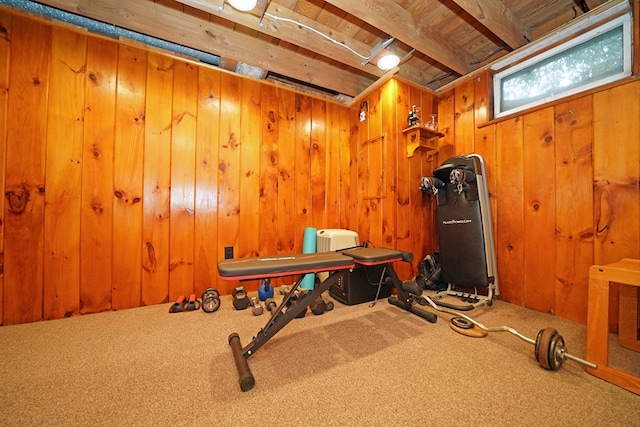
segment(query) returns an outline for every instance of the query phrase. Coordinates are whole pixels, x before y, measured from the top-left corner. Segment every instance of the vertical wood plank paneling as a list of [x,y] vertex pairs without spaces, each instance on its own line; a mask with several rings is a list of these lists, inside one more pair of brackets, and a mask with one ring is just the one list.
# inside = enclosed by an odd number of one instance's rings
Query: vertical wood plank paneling
[[328,152],[327,131],[326,132],[327,121],[326,101],[319,99],[311,98],[310,146],[309,150],[310,156],[310,184],[311,212],[309,226],[319,229],[326,228],[327,213],[326,208],[326,193],[327,177],[326,164]]
[[311,129],[312,118],[311,113],[312,101],[310,97],[300,94],[296,94],[296,117],[295,124],[296,128],[295,139],[295,188],[294,193],[295,209],[296,215],[294,219],[293,226],[294,241],[297,248],[302,252],[304,229],[312,225],[311,208],[311,171],[310,166],[311,162],[310,151]]
[[218,252],[218,182],[219,160],[218,149],[220,144],[219,131],[221,101],[220,88],[220,72],[203,66],[198,73],[198,96],[195,186],[195,258],[194,285],[196,294],[201,295],[203,291],[210,287],[217,287],[217,262],[221,257]]
[[499,197],[497,201],[497,234],[496,249],[501,298],[506,301],[520,305],[524,303],[524,214],[523,181],[524,177],[523,140],[523,134],[522,119],[518,117],[513,119],[503,121],[496,125],[497,173],[497,193]]
[[593,117],[592,96],[587,96],[555,106],[556,182],[555,194],[556,212],[556,252],[555,313],[560,317],[586,324],[587,318],[588,279],[589,266],[593,265],[593,162],[592,154],[593,140]]
[[438,145],[439,149],[438,155],[440,164],[448,158],[455,155],[455,140],[456,136],[455,119],[455,90],[453,89],[441,95],[438,102],[438,131],[444,135],[439,141]]
[[353,158],[351,149],[354,144],[354,130],[358,127],[354,125],[357,121],[357,113],[355,109],[346,110],[342,109],[340,115],[340,121],[342,129],[340,140],[340,161],[339,165],[340,183],[340,228],[344,228],[352,230],[356,230],[354,221],[356,209],[354,207],[355,201],[355,190],[352,179],[352,162]]
[[43,315],[43,298],[44,280],[43,276],[45,164],[48,92],[51,48],[51,28],[15,15],[12,21],[11,56],[9,78],[10,95],[8,104],[6,166],[4,260],[4,325],[41,320]]
[[[219,171],[218,228],[219,232],[218,243],[218,254],[224,254],[224,246],[231,246],[235,248],[234,256],[238,258],[239,230],[240,191],[240,149],[239,145],[241,99],[240,94],[240,78],[224,72],[221,76],[221,98],[220,127]],[[228,295],[238,283],[237,281],[221,281],[219,285],[219,293]]]
[[[9,72],[11,48],[12,20],[12,15],[0,14],[0,123],[0,188],[5,189],[6,175],[7,128],[9,83]],[[0,219],[0,325],[3,324],[4,314],[4,243],[6,214],[5,209],[5,197],[0,197],[0,211],[3,215]]]
[[[406,139],[401,132],[397,144],[397,160],[396,197],[394,201],[396,205],[396,245],[397,249],[405,251],[413,251],[413,247],[411,239],[415,229],[412,225],[412,204],[422,205],[421,197],[416,200],[412,200],[412,189],[416,186],[415,182],[412,182],[411,163],[406,154]],[[403,82],[397,82],[395,99],[396,105],[396,117],[395,119],[396,127],[401,131],[406,128],[406,116],[411,107],[410,102],[410,94],[409,85]],[[401,263],[397,266],[400,277],[409,277],[412,271],[411,266],[405,263]],[[414,254],[414,258],[419,258],[421,254]]]
[[295,156],[296,139],[295,135],[296,129],[296,96],[293,92],[278,90],[279,123],[278,128],[278,190],[277,197],[278,225],[277,248],[278,254],[299,252],[302,246],[296,239],[295,227],[297,215],[295,200],[296,165]]
[[261,98],[260,83],[248,79],[241,82],[241,107],[240,168],[240,209],[239,214],[240,238],[238,255],[242,257],[257,256],[259,251],[259,240],[257,231],[260,225],[259,213],[260,201],[260,181],[259,176],[261,160],[259,147],[261,138],[261,108],[260,104]]
[[524,270],[524,292],[525,306],[541,312],[553,312],[555,305],[555,293],[554,288],[556,260],[555,239],[555,186],[555,153],[553,108],[549,107],[525,115],[523,121],[523,131],[524,179]]
[[259,213],[258,254],[263,255],[277,254],[278,228],[278,180],[279,152],[278,141],[280,120],[278,90],[275,86],[264,86],[261,90],[261,116],[260,159],[259,182]]
[[[426,171],[424,159],[421,153],[415,152],[413,156],[407,159],[407,162],[409,174],[408,178],[410,210],[410,239],[412,250],[415,257],[412,267],[414,274],[419,263],[425,255],[425,244],[429,234],[427,230],[431,228],[433,224],[429,215],[428,207],[433,204],[432,198],[423,194],[419,188],[420,183],[423,176],[427,175],[432,176],[431,171]],[[406,127],[408,114],[414,104],[422,109],[422,91],[410,85],[408,95],[408,106],[398,115],[404,118]],[[406,143],[404,144],[403,158],[406,156]]]
[[[435,199],[431,196],[424,196],[419,189],[420,180],[422,176],[433,176],[433,170],[441,164],[447,158],[442,156],[439,152],[423,151],[421,154],[422,160],[420,164],[421,168],[420,177],[413,182],[416,193],[420,195],[425,201],[421,208],[421,214],[422,220],[421,225],[422,235],[421,239],[422,243],[420,255],[420,261],[428,254],[430,254],[439,247],[438,237],[435,231]],[[421,104],[424,111],[428,113],[427,118],[431,122],[431,114],[436,114],[435,120],[437,125],[438,119],[438,103],[436,97],[432,94],[422,91],[421,96],[422,100]]]
[[327,124],[326,101],[315,99],[311,99],[310,159],[311,165],[310,174],[311,192],[311,211],[310,226],[319,229],[325,228],[327,211],[326,208],[326,167],[327,143],[326,130]]
[[475,111],[474,102],[475,98],[474,93],[474,81],[470,79],[455,87],[454,93],[455,113],[454,119],[455,125],[455,151],[456,155],[469,154],[475,152],[474,141],[474,115]]
[[84,132],[82,170],[81,246],[80,270],[80,312],[85,313],[99,312],[111,308],[113,209],[113,182],[114,176],[113,161],[116,102],[118,45],[111,41],[92,37],[88,39],[87,58],[87,76],[85,85]]
[[169,250],[169,300],[174,301],[181,295],[189,296],[194,290],[194,235],[195,193],[196,123],[198,96],[198,68],[191,63],[176,61],[174,68],[171,152],[170,201],[170,214],[169,227],[170,231]]
[[327,121],[326,130],[327,134],[326,143],[326,158],[324,174],[326,177],[325,206],[325,221],[323,227],[328,228],[342,228],[340,214],[341,210],[340,185],[341,174],[340,169],[341,161],[340,156],[341,152],[340,148],[345,130],[340,119],[340,113],[341,109],[338,105],[331,103],[326,103],[327,115],[326,113]]
[[[80,225],[83,123],[84,90],[86,71],[86,37],[62,28],[54,27],[52,35],[51,71],[50,78],[47,129],[47,139],[45,184],[45,208],[44,273],[47,278],[44,288],[44,319],[51,319],[70,316],[79,313],[80,275]],[[66,144],[55,144],[62,139]]]
[[[349,166],[349,186],[350,190],[349,207],[349,229],[359,232],[359,220],[360,216],[359,201],[359,190],[358,186],[359,174],[358,149],[358,142],[360,138],[360,127],[357,115],[352,113],[351,116],[349,142],[349,157],[350,161]],[[365,240],[360,235],[360,244]]]
[[142,227],[144,244],[142,260],[142,305],[150,305],[168,301],[169,285],[169,235],[171,168],[172,108],[173,88],[173,79],[175,62],[171,57],[149,52],[147,64],[146,119],[144,149],[144,176],[143,221]]
[[[397,82],[392,80],[381,88],[381,97],[382,127],[381,134],[385,136],[382,163],[381,167],[384,174],[385,196],[382,202],[382,233],[380,243],[383,247],[396,248],[397,224],[397,181],[398,159],[398,139],[402,134],[402,128],[398,127],[395,119],[397,115],[396,104]],[[404,268],[407,264],[402,263]]]
[[361,141],[361,149],[366,155],[362,165],[364,169],[363,180],[361,187],[364,192],[363,206],[365,210],[365,215],[369,230],[367,240],[371,241],[374,246],[383,246],[382,235],[382,221],[385,195],[381,186],[384,181],[384,172],[382,158],[383,148],[386,143],[386,137],[382,132],[382,120],[381,87],[369,94],[369,113],[367,117],[368,137],[365,141]]
[[[352,228],[377,245],[411,250],[417,256],[413,266],[397,266],[402,277],[411,277],[420,258],[437,246],[432,198],[423,196],[418,187],[420,178],[454,153],[479,152],[486,160],[494,216],[502,299],[584,322],[586,268],[591,262],[607,263],[625,256],[640,257],[640,201],[638,156],[640,83],[634,82],[479,129],[473,126],[487,121],[489,80],[486,73],[439,96],[437,110],[441,137],[437,156],[421,151],[407,159],[401,131],[411,104],[419,105],[425,123],[437,100],[430,92],[393,80],[368,96],[368,121],[359,124],[358,108],[348,108],[204,67],[192,68],[193,77],[180,77],[165,62],[187,65],[152,53],[149,67],[145,51],[60,28],[54,31],[72,42],[51,42],[52,26],[6,13],[0,15],[0,26],[9,27],[11,51],[0,46],[0,85],[5,66],[6,126],[6,160],[0,155],[0,165],[5,164],[4,233],[3,291],[0,295],[4,324],[18,323],[109,308],[120,309],[166,300],[170,292],[188,293],[192,273],[197,293],[214,284],[224,295],[239,282],[217,282],[216,262],[226,245],[234,246],[236,257],[268,252],[289,253],[301,251],[305,226]],[[383,199],[363,199],[362,187],[373,193],[368,164],[358,158],[364,142],[385,134],[385,147],[375,168],[385,171]],[[78,155],[78,123],[68,121],[74,111],[85,112],[82,152]],[[85,49],[76,45],[86,37],[88,43],[86,72],[74,64]],[[158,281],[147,271],[142,298],[142,267],[167,270]],[[68,159],[81,159],[69,183],[57,171],[75,170]],[[72,235],[56,234],[61,220],[71,221]],[[70,184],[81,197],[60,203]],[[593,168],[589,170],[589,138],[593,132]],[[85,72],[85,87],[81,90],[71,84]],[[154,207],[154,216],[143,216],[143,202]],[[540,266],[556,263],[552,273],[540,271]],[[549,135],[555,148],[538,145]],[[614,327],[617,301],[614,297],[611,308]],[[60,278],[79,275],[81,281],[65,281]],[[55,257],[64,252],[71,254],[67,261]],[[60,131],[66,119],[72,132]],[[588,110],[593,98],[593,126]],[[183,266],[194,271],[182,277]],[[0,101],[0,131],[4,112]],[[77,94],[64,99],[62,92]],[[534,227],[544,232],[528,233]]]
[[114,156],[114,210],[112,308],[117,310],[139,306],[141,302],[142,250],[142,214],[144,142],[145,130],[145,104],[147,55],[144,51],[123,45],[119,45],[117,102]]
[[490,75],[486,72],[474,79],[474,121],[475,125],[474,136],[474,152],[482,156],[485,162],[486,173],[485,180],[489,195],[489,202],[493,234],[494,246],[497,239],[496,233],[497,227],[496,186],[496,162],[495,125],[480,127],[478,125],[486,122],[489,113],[490,81]]
[[[595,227],[594,258],[596,264],[607,264],[625,257],[640,258],[640,220],[640,194],[638,186],[640,181],[640,148],[637,142],[640,138],[640,125],[638,109],[638,99],[640,99],[640,83],[634,82],[594,94],[594,146],[593,150],[594,166],[594,203]],[[610,328],[616,331],[618,315],[619,287],[614,284],[611,288],[610,308]]]

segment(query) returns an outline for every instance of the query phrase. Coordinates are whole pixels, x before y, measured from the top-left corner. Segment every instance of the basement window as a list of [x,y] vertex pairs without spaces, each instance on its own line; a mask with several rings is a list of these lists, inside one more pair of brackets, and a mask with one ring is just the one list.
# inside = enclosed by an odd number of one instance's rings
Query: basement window
[[567,96],[597,87],[631,75],[631,15],[627,13],[596,28],[567,41],[519,64],[494,75],[494,114],[496,118],[534,107]]

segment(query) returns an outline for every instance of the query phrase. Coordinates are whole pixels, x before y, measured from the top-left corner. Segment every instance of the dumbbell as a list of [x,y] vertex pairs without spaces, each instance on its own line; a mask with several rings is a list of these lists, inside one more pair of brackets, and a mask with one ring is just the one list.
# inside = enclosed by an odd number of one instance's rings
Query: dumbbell
[[323,315],[326,310],[326,304],[322,296],[318,296],[310,305],[309,307],[314,315]]
[[233,305],[236,310],[244,310],[248,308],[250,301],[247,295],[247,291],[243,286],[239,286],[234,289],[232,293],[233,299]]
[[250,304],[252,307],[252,311],[254,316],[262,315],[263,313],[263,308],[259,302],[257,297],[251,297],[250,300]]
[[331,311],[334,307],[333,301],[323,299],[322,296],[318,296],[310,305],[309,307],[314,315],[319,315],[323,314],[327,311]]
[[273,298],[267,298],[265,301],[265,305],[268,311],[270,312],[274,311],[277,307],[277,304]]
[[285,295],[286,295],[290,292],[290,288],[287,286],[281,286],[279,289],[279,293],[284,296]]
[[201,297],[202,305],[202,310],[207,313],[212,313],[218,310],[220,306],[220,302],[219,293],[215,288],[208,288],[202,293]]

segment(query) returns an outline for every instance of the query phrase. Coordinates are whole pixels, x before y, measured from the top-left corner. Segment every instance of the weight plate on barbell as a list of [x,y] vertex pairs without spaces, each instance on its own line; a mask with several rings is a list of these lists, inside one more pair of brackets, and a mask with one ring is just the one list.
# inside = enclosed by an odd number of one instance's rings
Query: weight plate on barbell
[[208,296],[210,295],[213,296],[217,298],[219,297],[219,293],[217,289],[213,288],[208,288],[202,293],[201,298],[203,300]]
[[557,332],[552,339],[550,344],[548,357],[550,369],[555,371],[560,369],[563,364],[565,359],[564,355],[565,345],[563,337]]
[[549,327],[539,331],[536,338],[535,347],[535,356],[540,365],[545,369],[551,370],[550,359],[552,343],[553,340],[558,334],[557,330],[553,328]]
[[216,311],[217,311],[220,306],[220,301],[219,297],[209,294],[202,301],[202,310],[208,313],[212,313]]

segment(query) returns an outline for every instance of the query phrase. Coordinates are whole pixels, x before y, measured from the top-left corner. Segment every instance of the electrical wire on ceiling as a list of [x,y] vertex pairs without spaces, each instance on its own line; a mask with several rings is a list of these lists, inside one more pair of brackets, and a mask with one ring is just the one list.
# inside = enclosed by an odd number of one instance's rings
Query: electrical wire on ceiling
[[[371,53],[367,56],[361,54],[346,44],[308,25],[289,18],[285,18],[265,12],[264,15],[277,21],[286,22],[306,29],[348,50],[360,58],[364,60],[361,65],[366,65],[371,60],[383,49],[390,45],[395,39],[394,37],[390,37],[382,41],[372,48]],[[404,61],[415,51],[415,47],[403,57],[399,60]],[[263,25],[261,21],[260,25]]]
[[343,47],[362,59],[367,60],[367,61],[372,59],[374,55],[365,56],[361,54],[355,50],[344,43],[337,40],[331,37],[312,27],[305,24],[288,18],[284,18],[265,12],[264,15],[277,21],[287,22],[295,25],[300,26],[330,41]]

